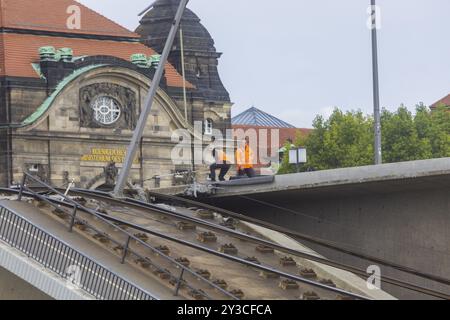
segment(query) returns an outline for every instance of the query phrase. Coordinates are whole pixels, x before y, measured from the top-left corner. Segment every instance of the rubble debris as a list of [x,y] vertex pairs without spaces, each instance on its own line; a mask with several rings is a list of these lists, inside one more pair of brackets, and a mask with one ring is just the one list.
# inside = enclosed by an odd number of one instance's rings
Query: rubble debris
[[300,275],[304,278],[309,279],[313,279],[317,278],[317,274],[316,273],[313,269],[303,268],[299,271],[299,275]]
[[[114,225],[118,228],[122,229],[123,230],[127,230],[128,227],[124,224],[119,222],[115,222]],[[119,231],[119,229],[116,230]]]
[[32,204],[39,208],[43,208],[44,207],[48,205],[43,201],[41,201],[33,199],[33,203]]
[[[120,245],[115,247],[114,246],[113,250],[121,255],[123,255],[124,251],[124,247]],[[129,252],[127,252],[127,255],[129,255]]]
[[95,239],[104,244],[110,242],[109,235],[105,233],[97,233],[92,237]]
[[190,260],[184,257],[181,257],[174,260],[179,263],[185,267],[189,267],[190,265]]
[[97,208],[96,211],[98,213],[104,214],[105,215],[109,215],[109,213],[103,208]]
[[170,249],[166,246],[162,245],[160,246],[159,246],[155,248],[158,252],[155,253],[158,255],[160,251],[160,253],[165,254],[163,255],[169,256],[170,254]]
[[259,265],[262,263],[255,257],[246,257],[245,259],[246,261],[254,263]]
[[198,240],[205,243],[208,242],[215,242],[217,241],[217,237],[214,233],[210,232],[203,232],[198,234],[197,239]]
[[187,231],[196,230],[196,226],[193,224],[192,224],[185,222],[178,222],[177,224],[177,228],[182,231]]
[[238,250],[234,245],[230,243],[231,244],[226,244],[221,246],[219,249],[219,251],[223,253],[232,255],[236,255],[238,254]]
[[310,291],[303,293],[301,297],[302,300],[320,300],[320,299],[319,295],[316,292]]
[[295,290],[299,289],[299,287],[298,283],[292,280],[288,279],[285,279],[280,282],[279,287],[283,289],[284,290]]
[[98,200],[90,198],[88,201],[89,203],[99,206],[100,204],[100,202]]
[[81,231],[86,231],[87,227],[87,222],[85,221],[75,221],[74,226],[76,228],[80,230]]
[[244,292],[242,290],[238,289],[235,289],[228,292],[239,299],[243,299],[244,297]]
[[219,224],[222,226],[233,230],[237,229],[236,228],[237,223],[234,219],[230,218],[223,218],[223,222]]
[[330,287],[332,287],[336,288],[336,285],[332,280],[328,279],[323,279],[319,280],[319,283],[326,285]]
[[53,213],[58,217],[62,219],[68,218],[67,217],[68,215],[64,210],[57,208],[52,211],[52,213]]
[[228,285],[226,281],[221,279],[216,279],[218,280],[214,280],[213,283],[214,284],[224,290],[226,290],[228,287]]
[[344,300],[349,301],[356,300],[355,298],[348,296],[338,295],[337,298],[337,300]]
[[258,245],[256,248],[256,252],[257,251],[264,254],[272,254],[274,253],[274,249],[273,248],[262,245]]
[[214,213],[209,210],[202,209],[198,209],[196,212],[196,214],[199,218],[204,219],[214,219]]
[[148,235],[144,233],[138,233],[133,235],[135,236],[135,237],[144,242],[147,242],[149,239]]
[[139,258],[135,260],[135,263],[142,267],[142,268],[147,269],[149,268],[151,264],[147,259]]
[[76,196],[71,199],[73,200],[80,204],[84,206],[85,205],[87,204],[87,200],[83,197],[79,196]]
[[280,259],[279,263],[284,267],[296,266],[297,264],[295,260],[291,257],[286,257],[288,256],[280,258]]
[[202,277],[209,280],[211,277],[211,273],[207,270],[203,269],[199,269],[196,271],[196,275],[197,274]]
[[206,295],[204,291],[200,289],[194,289],[189,291],[189,295],[195,299],[196,300],[204,300],[206,296]]
[[160,270],[157,270],[153,273],[161,279],[163,280],[167,280],[171,278],[171,274],[169,270],[166,269],[162,270],[158,269]]
[[179,278],[173,278],[168,282],[173,286],[177,286],[179,282],[180,287],[178,288],[182,289],[186,287],[187,285],[187,281],[183,279],[180,282]]

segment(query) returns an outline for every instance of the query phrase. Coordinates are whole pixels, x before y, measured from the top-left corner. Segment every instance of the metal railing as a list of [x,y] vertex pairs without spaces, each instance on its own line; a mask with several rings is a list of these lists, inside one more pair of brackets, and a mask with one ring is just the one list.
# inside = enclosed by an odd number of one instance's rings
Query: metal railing
[[0,210],[0,239],[12,247],[22,252],[40,264],[68,281],[68,286],[81,289],[98,299],[105,300],[156,300],[149,293],[125,280],[108,269],[77,251],[62,241],[49,234],[17,214],[3,207]]
[[[176,277],[169,273],[170,282],[175,284],[174,295],[177,296],[182,285],[194,292],[208,299],[213,299],[206,293],[188,284],[183,278],[186,274],[190,274],[199,280],[230,298],[236,300],[240,300],[236,296],[199,274],[195,271],[177,261],[171,257],[132,234],[105,218],[97,211],[86,207],[75,201],[44,182],[27,173],[24,173],[18,197],[20,202],[25,192],[29,193],[34,197],[54,207],[61,211],[60,205],[56,204],[54,199],[49,199],[42,193],[38,193],[27,187],[27,181],[29,180],[46,188],[46,189],[59,197],[64,205],[71,207],[71,212],[67,213],[70,218],[68,229],[71,233],[76,223],[81,223],[88,229],[90,229],[97,233],[100,233],[110,241],[122,249],[122,254],[120,258],[121,263],[124,264],[128,256],[133,255],[153,268],[157,272],[167,274],[167,270],[157,265],[147,257],[143,256],[130,248],[130,244],[132,240],[136,243],[156,254],[170,263],[180,269],[180,275]],[[79,217],[79,210],[91,215],[99,222],[100,222],[119,231],[126,239],[125,243],[121,243],[107,234],[103,232]]]

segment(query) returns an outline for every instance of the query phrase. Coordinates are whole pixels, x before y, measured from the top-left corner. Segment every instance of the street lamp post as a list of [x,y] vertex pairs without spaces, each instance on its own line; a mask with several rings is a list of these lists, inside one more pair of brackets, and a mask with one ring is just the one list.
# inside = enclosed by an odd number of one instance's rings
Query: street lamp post
[[375,135],[374,148],[375,154],[374,159],[376,165],[382,164],[382,153],[381,130],[381,121],[380,106],[379,83],[378,58],[377,29],[377,13],[376,0],[371,0],[371,15],[372,23],[371,27],[372,39],[372,58],[373,80],[373,89],[374,111],[374,129]]

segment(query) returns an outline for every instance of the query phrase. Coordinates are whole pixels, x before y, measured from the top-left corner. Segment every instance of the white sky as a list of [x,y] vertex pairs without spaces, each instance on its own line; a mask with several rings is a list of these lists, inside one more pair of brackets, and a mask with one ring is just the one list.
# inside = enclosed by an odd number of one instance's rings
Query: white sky
[[[238,114],[253,105],[299,127],[311,127],[312,121],[317,114],[327,115],[335,105],[345,110],[361,109],[367,113],[372,113],[371,50],[370,32],[367,26],[369,0],[191,0],[189,6],[201,19],[216,41],[216,48],[224,54],[220,61],[220,75],[235,104],[233,115]],[[379,33],[379,46],[381,97],[382,106],[394,111],[402,102],[412,109],[419,101],[429,105],[450,93],[450,0],[377,0],[381,10],[381,29]],[[79,0],[84,4],[134,31],[139,22],[137,14],[154,0]]]

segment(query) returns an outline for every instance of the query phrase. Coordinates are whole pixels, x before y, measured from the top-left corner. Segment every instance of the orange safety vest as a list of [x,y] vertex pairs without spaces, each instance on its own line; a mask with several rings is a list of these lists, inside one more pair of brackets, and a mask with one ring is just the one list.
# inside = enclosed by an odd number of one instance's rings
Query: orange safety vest
[[236,161],[238,169],[238,170],[243,169],[248,169],[253,168],[253,152],[250,147],[246,144],[245,149],[246,150],[238,149],[236,152]]
[[222,164],[229,160],[228,159],[226,153],[220,150],[216,150],[216,156],[217,154],[216,158],[217,162],[220,162],[218,163]]

